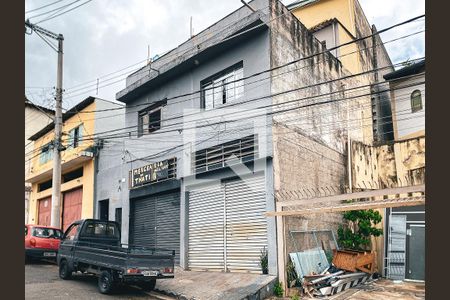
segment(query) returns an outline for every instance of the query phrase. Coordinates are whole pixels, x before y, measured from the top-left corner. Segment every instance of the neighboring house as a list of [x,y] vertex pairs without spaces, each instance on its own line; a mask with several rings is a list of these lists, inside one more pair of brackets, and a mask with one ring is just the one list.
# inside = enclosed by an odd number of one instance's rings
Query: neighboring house
[[[289,237],[292,230],[335,229],[342,220],[340,213],[287,218],[284,225],[263,214],[275,210],[276,192],[329,186],[338,187],[346,182],[346,166],[347,118],[358,121],[362,112],[368,123],[352,126],[351,139],[370,143],[373,139],[372,133],[370,88],[362,88],[355,93],[361,96],[346,102],[345,88],[360,87],[364,82],[348,77],[351,73],[331,54],[323,53],[307,60],[301,60],[289,68],[281,67],[295,60],[325,51],[325,47],[311,33],[279,0],[256,0],[249,3],[255,12],[243,6],[151,63],[127,77],[125,88],[116,94],[116,99],[126,104],[125,129],[117,132],[127,137],[112,140],[104,138],[104,148],[99,151],[96,179],[96,217],[119,220],[122,225],[122,243],[176,249],[176,263],[188,270],[261,273],[260,250],[268,249],[269,274],[285,273],[285,264],[278,265],[279,255],[284,255],[288,262],[289,253],[298,249]],[[286,236],[286,248],[277,249],[277,234]]]
[[[61,227],[64,231],[72,222],[81,218],[92,218],[94,214],[94,165],[96,150],[98,146],[94,141],[93,136],[101,131],[112,130],[123,127],[123,115],[115,116],[110,109],[124,108],[122,104],[93,97],[88,97],[63,114],[62,143],[65,148],[61,153],[61,170],[62,176],[61,193],[62,193],[60,210],[61,214]],[[31,184],[31,189],[28,224],[50,225],[51,221],[53,159],[54,123],[52,122],[30,137],[29,140],[34,142],[34,150],[37,154],[31,161],[30,171],[25,181]]]
[[[373,146],[355,142],[352,146],[352,163],[353,181],[356,186],[369,186],[380,188],[425,184],[425,61],[421,61],[385,75],[384,78],[389,81],[389,85],[391,89],[391,97],[394,126],[395,141],[381,145]],[[384,261],[383,275],[394,280],[425,280],[425,206],[410,206],[406,207],[387,208],[384,213]],[[399,195],[403,197],[412,195]]]
[[[25,178],[30,171],[30,161],[34,154],[33,152],[34,146],[34,142],[27,139],[32,135],[45,126],[52,122],[52,118],[54,114],[53,110],[40,106],[36,105],[31,102],[25,97]],[[25,224],[28,220],[28,215],[29,199],[31,191],[31,184],[25,182]]]
[[[371,35],[377,32],[376,26],[370,25],[358,0],[302,0],[293,2],[287,6],[296,17],[303,23],[326,48],[330,49],[336,46],[350,42],[365,36]],[[393,140],[392,128],[391,111],[388,92],[378,92],[385,90],[385,85],[376,84],[383,81],[382,76],[394,70],[389,56],[379,35],[374,35],[373,37],[359,41],[331,51],[333,55],[339,59],[343,66],[353,74],[361,73],[369,70],[378,69],[381,70],[360,76],[360,80],[372,85],[372,105],[373,127],[368,129],[373,130],[374,142],[384,142]]]

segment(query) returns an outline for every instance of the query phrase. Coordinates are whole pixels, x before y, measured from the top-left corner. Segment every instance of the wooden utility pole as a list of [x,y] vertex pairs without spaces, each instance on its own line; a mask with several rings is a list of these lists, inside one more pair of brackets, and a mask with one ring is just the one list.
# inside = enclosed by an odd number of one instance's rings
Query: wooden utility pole
[[55,116],[54,123],[55,127],[54,134],[55,135],[53,145],[53,166],[52,189],[51,226],[61,228],[60,220],[61,192],[61,159],[60,152],[63,148],[61,141],[62,131],[62,99],[63,65],[63,42],[64,38],[62,34],[56,34],[39,26],[32,24],[27,20],[25,22],[25,26],[36,32],[38,35],[42,34],[58,41],[58,45],[57,52],[58,53],[57,74],[57,79],[55,101],[56,99],[55,110]]

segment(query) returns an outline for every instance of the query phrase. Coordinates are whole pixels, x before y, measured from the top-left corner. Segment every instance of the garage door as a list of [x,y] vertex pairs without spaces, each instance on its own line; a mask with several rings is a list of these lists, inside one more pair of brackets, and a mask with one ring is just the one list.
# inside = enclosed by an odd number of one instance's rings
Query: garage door
[[191,191],[189,199],[189,247],[188,254],[189,268],[192,270],[209,270],[224,271],[224,228],[223,224],[224,206],[224,197],[223,186],[208,187],[210,188]]
[[38,220],[37,224],[39,225],[50,226],[51,224],[51,197],[47,197],[47,198],[40,199],[38,202]]
[[161,248],[175,250],[175,262],[179,265],[180,230],[180,203],[179,192],[133,200],[130,213],[130,244],[153,248]]
[[232,272],[243,271],[247,271],[261,273],[260,260],[261,250],[265,247],[267,248],[267,219],[264,214],[266,210],[265,183],[262,176],[243,181],[236,181],[225,184],[226,204],[226,263],[228,271]]
[[239,180],[206,189],[191,191],[189,199],[189,269],[194,270],[216,270],[234,272],[248,272],[261,273],[261,268],[259,263],[260,251],[267,246],[267,223],[264,213],[266,209],[265,184],[263,177],[256,177],[244,181]]
[[74,189],[63,193],[63,219],[62,217],[63,228],[64,232],[74,221],[81,219],[82,199],[82,195],[83,191],[82,187],[80,188]]

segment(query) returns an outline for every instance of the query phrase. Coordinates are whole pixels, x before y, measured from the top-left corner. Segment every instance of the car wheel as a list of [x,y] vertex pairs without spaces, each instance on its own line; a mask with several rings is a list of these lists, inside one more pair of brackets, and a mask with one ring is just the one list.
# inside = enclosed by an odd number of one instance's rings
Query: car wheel
[[71,278],[72,272],[70,269],[68,264],[66,260],[62,260],[61,262],[60,260],[59,271],[59,275],[61,279],[66,280]]
[[139,285],[142,289],[146,291],[150,291],[154,290],[156,283],[156,279],[154,279],[148,282],[143,282],[139,284],[141,285]]
[[108,294],[112,292],[114,289],[114,279],[110,271],[107,271],[105,270],[101,272],[98,278],[98,286],[100,293],[104,294]]

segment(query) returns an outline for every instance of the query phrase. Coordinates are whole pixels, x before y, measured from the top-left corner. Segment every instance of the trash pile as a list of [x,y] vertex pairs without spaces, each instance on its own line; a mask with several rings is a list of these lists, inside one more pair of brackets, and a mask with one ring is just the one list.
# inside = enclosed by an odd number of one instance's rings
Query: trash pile
[[342,291],[365,282],[373,277],[374,271],[374,253],[365,251],[343,250],[334,250],[332,263],[330,265],[322,248],[315,248],[300,252],[290,253],[290,257],[294,267],[297,276],[300,281],[303,292],[311,297],[317,297],[334,295]]

